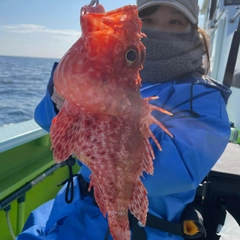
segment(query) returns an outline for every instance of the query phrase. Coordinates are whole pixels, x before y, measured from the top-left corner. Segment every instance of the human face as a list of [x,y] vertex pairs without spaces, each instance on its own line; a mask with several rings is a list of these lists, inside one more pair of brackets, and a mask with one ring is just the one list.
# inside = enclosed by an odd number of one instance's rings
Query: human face
[[186,16],[176,9],[172,7],[163,5],[160,5],[157,10],[153,13],[149,15],[145,16],[141,18],[142,22],[142,26],[143,28],[147,28],[151,30],[156,30],[166,32],[170,32],[181,33],[190,32],[191,30],[191,24],[189,20],[185,17]]

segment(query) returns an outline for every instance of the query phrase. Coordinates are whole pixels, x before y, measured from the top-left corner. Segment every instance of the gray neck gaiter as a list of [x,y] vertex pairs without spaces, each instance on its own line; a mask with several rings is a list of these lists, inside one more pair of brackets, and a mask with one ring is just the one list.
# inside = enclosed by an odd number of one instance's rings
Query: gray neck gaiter
[[142,79],[142,82],[163,82],[167,81],[172,80],[186,73],[196,71],[204,75],[204,70],[202,66],[203,65],[202,61],[204,53],[203,46],[202,42],[200,38],[199,33],[195,32],[183,33],[171,33],[142,29],[142,32],[148,36],[142,39],[142,43],[146,46],[146,57],[143,70],[140,71],[140,75]]

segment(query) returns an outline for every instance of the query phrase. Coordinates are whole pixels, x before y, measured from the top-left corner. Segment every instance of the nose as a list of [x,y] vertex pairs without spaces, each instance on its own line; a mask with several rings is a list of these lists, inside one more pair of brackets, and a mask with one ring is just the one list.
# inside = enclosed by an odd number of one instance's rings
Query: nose
[[163,31],[169,31],[169,29],[166,25],[166,24],[160,22],[156,22],[156,23],[152,25],[152,30]]

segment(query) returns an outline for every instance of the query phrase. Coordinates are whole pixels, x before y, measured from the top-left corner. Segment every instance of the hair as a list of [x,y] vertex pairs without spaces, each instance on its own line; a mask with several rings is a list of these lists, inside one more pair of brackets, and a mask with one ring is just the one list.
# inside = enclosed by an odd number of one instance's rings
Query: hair
[[196,25],[195,26],[195,27],[199,34],[202,41],[202,42],[204,49],[205,53],[203,61],[203,65],[205,70],[205,75],[207,75],[210,69],[210,40],[209,36],[205,30]]
[[[191,23],[193,31],[197,31],[198,32],[200,37],[202,41],[203,46],[205,53],[203,60],[203,66],[205,70],[205,75],[207,75],[210,69],[210,44],[209,37],[206,31],[198,26],[197,24],[193,24]],[[142,17],[148,16],[152,14],[158,10],[159,6],[152,6],[145,9],[144,9],[138,13],[139,18],[144,18]]]

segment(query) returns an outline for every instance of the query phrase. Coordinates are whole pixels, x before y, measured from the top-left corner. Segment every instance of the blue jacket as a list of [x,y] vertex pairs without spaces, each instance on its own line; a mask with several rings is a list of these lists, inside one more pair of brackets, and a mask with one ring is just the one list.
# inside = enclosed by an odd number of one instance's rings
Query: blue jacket
[[[149,206],[149,212],[158,217],[177,223],[181,214],[186,205],[194,200],[196,189],[199,184],[212,168],[223,152],[229,140],[230,132],[229,122],[226,110],[227,99],[231,93],[229,89],[214,81],[206,79],[195,73],[186,75],[176,80],[163,83],[144,83],[140,91],[143,98],[151,96],[159,96],[159,100],[153,100],[154,104],[173,113],[172,117],[160,113],[156,115],[175,137],[171,138],[158,127],[154,125],[150,127],[164,149],[161,153],[153,143],[156,160],[154,160],[154,176],[144,174],[143,182],[148,192]],[[70,204],[65,203],[64,195],[66,186],[62,188],[54,200],[47,202],[31,213],[22,233],[18,236],[18,240],[48,239],[55,240],[94,240],[103,239],[107,230],[107,221],[102,215],[99,209],[93,202],[92,198],[89,196],[81,200],[78,183],[75,178],[75,193],[74,201]],[[52,76],[45,97],[36,108],[35,117],[36,122],[45,129],[49,130],[52,118],[57,114],[51,100]],[[153,228],[145,227],[147,239],[152,240],[160,239],[181,240],[182,238]],[[83,165],[80,172],[89,182],[90,170]]]

